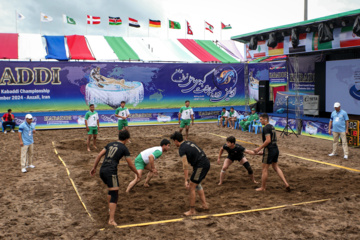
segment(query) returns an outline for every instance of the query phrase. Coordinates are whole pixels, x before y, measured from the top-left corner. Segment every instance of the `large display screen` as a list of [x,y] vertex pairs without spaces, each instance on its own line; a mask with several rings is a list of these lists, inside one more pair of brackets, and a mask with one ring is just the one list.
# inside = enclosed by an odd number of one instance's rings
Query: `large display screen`
[[341,105],[341,109],[345,110],[348,114],[352,114],[359,115],[360,113],[360,59],[351,59],[353,60],[330,61],[326,62],[326,99],[325,108],[328,113],[334,111],[334,103],[339,101]]

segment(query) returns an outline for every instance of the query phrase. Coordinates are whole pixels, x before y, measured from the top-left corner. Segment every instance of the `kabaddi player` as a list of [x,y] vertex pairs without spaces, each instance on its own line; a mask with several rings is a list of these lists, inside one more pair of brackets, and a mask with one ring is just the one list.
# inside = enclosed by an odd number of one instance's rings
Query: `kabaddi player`
[[94,165],[90,172],[91,177],[95,175],[97,166],[101,158],[105,155],[104,160],[100,169],[100,177],[103,181],[108,187],[108,193],[107,198],[109,205],[109,219],[108,224],[116,226],[117,224],[114,219],[116,207],[118,199],[119,183],[117,173],[117,167],[121,158],[124,156],[130,169],[140,178],[139,174],[131,160],[130,153],[128,149],[125,145],[130,139],[130,135],[128,131],[124,130],[119,133],[119,141],[110,143],[106,145],[104,149],[100,152],[96,158]]
[[129,118],[130,114],[129,109],[125,107],[126,102],[125,101],[121,101],[121,103],[120,107],[116,109],[115,115],[118,119],[118,128],[119,132],[124,129],[128,131],[129,131],[128,127],[128,123],[127,118]]
[[276,130],[269,122],[269,117],[267,113],[265,113],[260,116],[260,121],[262,125],[265,125],[262,132],[262,136],[263,144],[253,151],[257,153],[263,148],[262,173],[262,183],[261,187],[256,189],[256,191],[266,191],[266,183],[268,175],[268,171],[270,164],[284,183],[286,188],[284,189],[290,193],[291,190],[289,185],[285,178],[284,174],[278,165],[279,150],[277,144]]
[[[197,145],[192,142],[183,140],[183,135],[179,132],[175,132],[170,137],[174,142],[177,147],[179,147],[179,154],[182,159],[185,181],[185,187],[189,190],[190,200],[190,210],[184,213],[184,215],[188,216],[196,214],[195,207],[195,200],[196,196],[195,189],[200,197],[203,209],[208,209],[208,204],[207,206],[204,190],[201,185],[201,181],[205,178],[210,168],[210,162],[203,151]],[[190,178],[190,183],[188,180],[188,163],[193,167],[193,171]]]
[[138,174],[135,174],[135,179],[129,183],[126,192],[130,192],[133,187],[139,182],[141,181],[142,174],[144,170],[145,169],[149,171],[146,178],[144,185],[145,187],[149,187],[149,182],[150,180],[153,176],[158,174],[157,170],[155,167],[155,160],[161,157],[163,153],[163,152],[167,152],[170,148],[170,142],[168,139],[164,139],[160,142],[160,146],[149,148],[143,151],[136,157],[135,162],[135,166],[138,172],[140,177],[138,179]]
[[[229,166],[235,161],[239,161],[241,165],[245,167],[248,172],[250,178],[254,183],[258,183],[259,182],[255,181],[253,171],[250,165],[250,164],[245,157],[244,154],[245,153],[253,155],[257,155],[254,151],[246,149],[240,145],[236,143],[236,138],[233,136],[231,136],[226,139],[226,143],[225,145],[221,147],[217,161],[218,164],[220,164],[220,160],[223,152],[225,149],[228,153],[228,155],[223,164],[222,171],[221,169],[220,176],[220,180],[218,184],[218,185],[222,185],[225,175],[225,173]],[[262,154],[262,151],[261,153],[258,154]]]
[[96,144],[96,140],[99,129],[99,118],[98,114],[95,110],[95,108],[94,104],[90,104],[89,106],[89,110],[91,110],[87,112],[85,116],[85,121],[86,129],[88,133],[87,144],[87,151],[90,151],[90,143],[92,137],[93,139],[93,145],[95,149],[97,149]]
[[185,106],[181,107],[179,112],[178,114],[178,118],[180,126],[179,132],[182,133],[182,131],[185,127],[185,132],[186,132],[185,136],[185,140],[187,140],[190,126],[190,118],[192,121],[192,125],[194,125],[194,113],[192,108],[190,106],[189,108],[190,102],[191,101],[187,100],[185,102]]

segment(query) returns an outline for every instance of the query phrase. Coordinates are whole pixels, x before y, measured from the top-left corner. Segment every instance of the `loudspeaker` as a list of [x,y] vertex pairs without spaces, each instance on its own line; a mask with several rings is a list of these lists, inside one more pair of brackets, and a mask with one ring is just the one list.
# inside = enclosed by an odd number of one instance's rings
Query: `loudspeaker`
[[273,101],[258,101],[258,106],[259,112],[266,113],[272,113],[273,111]]
[[265,102],[269,101],[269,81],[259,81],[259,92],[258,90],[259,94],[259,101],[267,101]]

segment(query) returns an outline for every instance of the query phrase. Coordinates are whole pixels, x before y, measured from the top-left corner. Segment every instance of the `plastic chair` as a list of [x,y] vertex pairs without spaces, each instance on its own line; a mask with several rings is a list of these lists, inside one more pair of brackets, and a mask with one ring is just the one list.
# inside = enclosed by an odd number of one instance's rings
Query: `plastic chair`
[[234,125],[235,129],[239,128],[240,130],[240,126],[242,131],[244,131],[241,126],[240,124],[241,121],[245,118],[244,115],[240,115],[237,117],[237,121],[235,123],[235,127]]
[[252,132],[252,128],[253,129],[255,130],[255,134],[257,134],[258,130],[261,129],[261,131],[263,127],[260,121],[258,120],[254,122],[251,122],[251,123],[249,127],[249,132]]

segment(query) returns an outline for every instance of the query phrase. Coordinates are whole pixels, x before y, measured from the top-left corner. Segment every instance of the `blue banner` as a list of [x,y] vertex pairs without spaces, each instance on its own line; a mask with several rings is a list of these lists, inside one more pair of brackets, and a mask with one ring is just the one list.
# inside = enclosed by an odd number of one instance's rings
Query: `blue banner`
[[64,111],[83,111],[88,109],[88,104],[93,103],[97,110],[104,110],[115,109],[120,106],[121,101],[126,101],[128,109],[156,109],[179,108],[184,105],[185,100],[190,100],[192,107],[207,107],[244,105],[244,64],[202,64],[126,63],[82,62],[0,62],[0,93],[0,112],[5,112],[9,107],[15,112]]
[[287,86],[287,74],[288,76],[287,72],[286,61],[281,61],[283,62],[272,62],[268,63],[269,65],[269,76],[270,84],[269,82],[270,87],[276,87],[283,86]]

